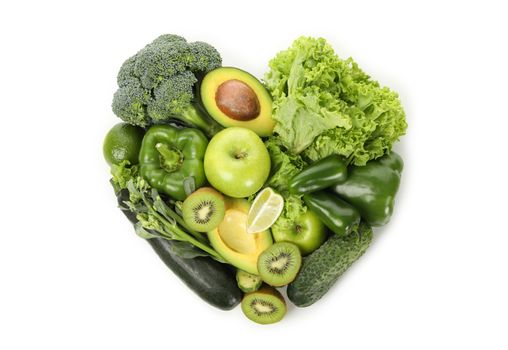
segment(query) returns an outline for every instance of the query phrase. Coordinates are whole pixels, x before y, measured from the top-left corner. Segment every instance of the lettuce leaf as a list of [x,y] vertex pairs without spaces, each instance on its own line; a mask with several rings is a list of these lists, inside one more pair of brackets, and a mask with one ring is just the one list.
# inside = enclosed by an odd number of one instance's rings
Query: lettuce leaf
[[275,137],[271,137],[264,143],[269,153],[271,161],[271,173],[266,185],[273,188],[284,196],[289,196],[288,184],[289,180],[301,171],[307,164],[299,155],[295,155],[289,154],[282,144],[280,139]]
[[271,187],[284,196],[284,208],[282,213],[274,225],[279,226],[283,225],[289,227],[297,217],[305,213],[306,209],[301,195],[294,195],[289,193],[288,187],[288,183],[290,179],[301,171],[308,164],[298,155],[289,154],[282,144],[281,140],[276,137],[270,137],[265,143],[271,159],[271,174],[265,186]]
[[277,121],[274,131],[283,146],[293,155],[302,153],[305,158],[315,161],[332,154],[340,154],[356,165],[364,165],[367,161],[381,156],[391,150],[392,145],[404,134],[407,126],[403,109],[396,93],[380,85],[361,70],[351,58],[344,60],[340,59],[325,39],[319,38],[301,37],[294,42],[291,48],[279,53],[269,62],[270,70],[265,76],[265,83],[273,98],[273,118]]

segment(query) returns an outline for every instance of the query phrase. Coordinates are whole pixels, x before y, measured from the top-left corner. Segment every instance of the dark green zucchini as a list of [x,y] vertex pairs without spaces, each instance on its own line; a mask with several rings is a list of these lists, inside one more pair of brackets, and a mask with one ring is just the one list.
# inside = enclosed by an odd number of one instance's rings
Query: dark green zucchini
[[[240,303],[243,294],[236,284],[235,271],[227,265],[218,262],[208,257],[197,257],[189,259],[178,257],[171,249],[173,242],[160,238],[152,238],[147,240],[160,258],[184,283],[200,297],[211,305],[223,310],[230,310]],[[118,202],[121,208],[125,207],[122,202],[128,198],[128,191],[124,190],[117,195]],[[125,215],[133,224],[137,222],[135,214],[123,208],[122,211]]]

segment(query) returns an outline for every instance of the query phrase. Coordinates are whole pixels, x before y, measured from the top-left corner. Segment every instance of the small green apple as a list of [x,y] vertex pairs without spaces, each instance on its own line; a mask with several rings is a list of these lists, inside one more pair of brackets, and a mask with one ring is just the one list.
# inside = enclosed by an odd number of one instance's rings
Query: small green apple
[[267,150],[261,138],[254,132],[248,129],[240,127],[230,127],[221,131],[214,136],[209,143],[204,158],[204,168],[207,180],[216,189],[230,197],[239,198],[247,197],[257,192],[263,185],[269,176],[270,168],[270,158]]
[[291,226],[274,225],[271,229],[274,240],[277,242],[285,241],[295,243],[300,249],[302,255],[307,255],[317,249],[325,241],[326,235],[326,228],[314,213],[309,210],[308,211],[296,219]]

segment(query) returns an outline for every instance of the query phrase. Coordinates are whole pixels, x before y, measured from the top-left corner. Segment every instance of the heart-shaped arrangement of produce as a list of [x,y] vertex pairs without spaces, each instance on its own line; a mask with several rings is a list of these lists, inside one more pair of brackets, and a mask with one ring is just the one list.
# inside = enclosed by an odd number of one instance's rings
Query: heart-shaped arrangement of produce
[[386,224],[391,216],[403,166],[402,158],[392,151],[392,146],[407,129],[405,115],[397,94],[373,80],[350,58],[345,60],[338,57],[331,46],[322,38],[302,37],[272,59],[262,82],[244,70],[222,66],[221,56],[215,48],[204,42],[188,42],[178,35],[162,35],[125,61],[117,75],[118,89],[113,96],[112,111],[123,120],[109,131],[104,142],[104,157],[111,167],[112,183],[121,209],[134,225],[136,234],[148,241],[166,265],[203,299],[215,307],[228,310],[240,304],[246,317],[257,323],[268,324],[281,320],[286,312],[286,301],[277,288],[287,286],[287,298],[298,307],[308,306],[319,300],[348,268],[366,251],[373,237],[372,227]]

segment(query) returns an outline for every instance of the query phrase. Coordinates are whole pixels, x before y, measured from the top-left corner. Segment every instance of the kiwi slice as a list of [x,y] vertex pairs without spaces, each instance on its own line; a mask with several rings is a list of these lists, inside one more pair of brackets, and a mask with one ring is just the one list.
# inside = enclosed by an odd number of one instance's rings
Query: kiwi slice
[[287,242],[278,242],[268,248],[259,255],[257,263],[259,274],[263,281],[272,286],[278,287],[286,285],[294,280],[301,266],[302,260],[300,250],[295,244]]
[[271,324],[280,321],[285,315],[287,310],[285,301],[282,295],[274,287],[264,286],[262,288],[254,292],[245,294],[241,304],[242,310],[246,317],[255,322],[261,324]]
[[237,270],[236,277],[237,282],[238,286],[242,291],[246,293],[253,292],[257,290],[261,287],[262,281],[262,280],[259,276],[251,274],[242,270]]
[[224,217],[225,211],[225,204],[223,195],[211,187],[203,187],[194,192],[185,199],[182,206],[182,215],[185,222],[189,227],[189,228],[199,232],[206,232],[211,231],[217,227],[220,224]]

